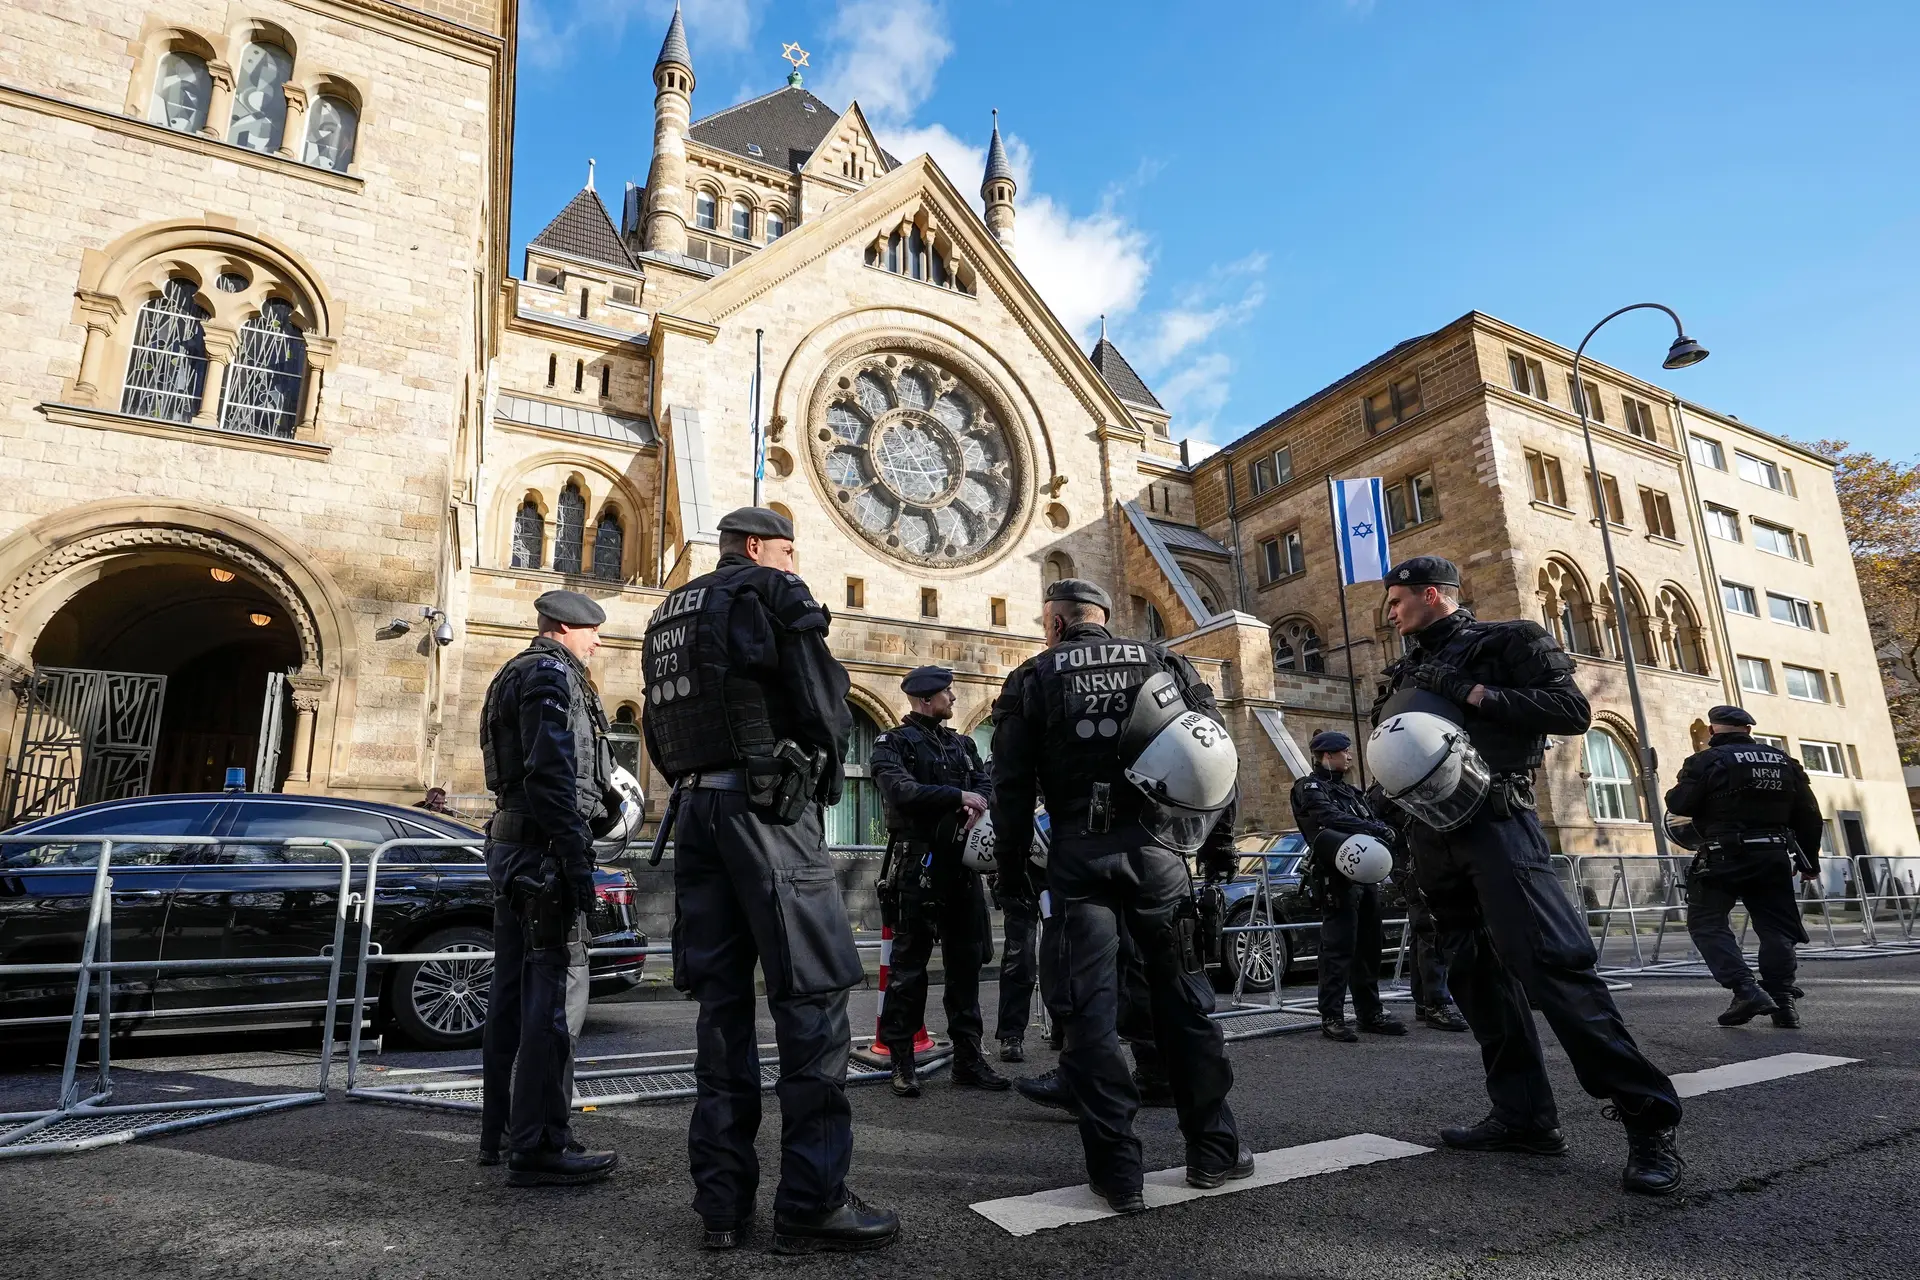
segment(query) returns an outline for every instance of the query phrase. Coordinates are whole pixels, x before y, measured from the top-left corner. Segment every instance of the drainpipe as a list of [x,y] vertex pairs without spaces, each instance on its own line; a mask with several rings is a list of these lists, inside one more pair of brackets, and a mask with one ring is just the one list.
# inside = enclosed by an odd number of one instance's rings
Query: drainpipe
[[1221,453],[1225,459],[1226,488],[1238,605],[1240,612],[1252,612],[1248,598],[1237,508],[1237,500],[1233,454],[1230,449],[1221,449]]

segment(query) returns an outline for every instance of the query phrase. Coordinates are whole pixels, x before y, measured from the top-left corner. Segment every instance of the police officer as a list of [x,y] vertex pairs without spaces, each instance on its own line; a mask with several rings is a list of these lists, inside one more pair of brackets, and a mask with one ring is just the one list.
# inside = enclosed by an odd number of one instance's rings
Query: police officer
[[1385,1011],[1379,994],[1378,971],[1383,939],[1378,885],[1353,883],[1334,869],[1332,857],[1345,837],[1364,834],[1391,846],[1398,833],[1374,815],[1363,792],[1344,779],[1354,762],[1351,737],[1339,731],[1322,730],[1309,743],[1314,762],[1312,773],[1295,780],[1289,795],[1295,823],[1309,847],[1308,885],[1320,911],[1317,999],[1325,1038],[1350,1043],[1359,1039],[1343,1012],[1349,985],[1360,1031],[1403,1037],[1407,1026]]
[[1366,797],[1374,814],[1395,831],[1393,874],[1404,898],[1409,938],[1409,985],[1417,1020],[1434,1029],[1463,1034],[1470,1029],[1455,1007],[1448,986],[1446,963],[1433,913],[1412,872],[1405,831],[1411,819],[1405,811],[1386,798],[1377,781],[1367,790]]
[[875,738],[869,772],[881,795],[890,831],[883,891],[894,921],[889,984],[878,1033],[890,1056],[892,1092],[903,1099],[920,1097],[913,1044],[924,1017],[928,996],[928,965],[936,937],[940,943],[945,974],[944,1003],[954,1055],[953,1084],[995,1091],[1009,1089],[1011,1082],[993,1070],[982,1054],[983,1021],[979,1006],[980,973],[991,937],[978,875],[962,864],[963,835],[988,812],[991,785],[972,739],[947,727],[953,713],[952,671],[935,665],[915,668],[900,684],[913,708],[900,724]]
[[[1159,813],[1127,778],[1119,746],[1137,694],[1157,673],[1168,673],[1175,698],[1218,725],[1212,694],[1186,660],[1146,642],[1116,640],[1106,626],[1112,601],[1097,584],[1064,578],[1045,589],[1045,620],[1050,647],[1009,674],[994,710],[994,815],[1002,895],[1035,899],[1029,863],[1037,791],[1045,794],[1050,819],[1049,900],[1060,916],[1067,1036],[1061,1059],[1061,1079],[1076,1103],[1091,1187],[1119,1213],[1143,1211],[1141,1145],[1132,1128],[1139,1097],[1119,1045],[1119,936],[1124,927],[1141,951],[1157,1043],[1171,1079],[1187,1153],[1187,1181],[1210,1188],[1254,1172],[1226,1099],[1233,1078],[1220,1029],[1210,1017],[1214,993],[1194,945],[1197,914],[1185,859],[1157,838]],[[1232,874],[1231,802],[1222,818],[1209,823],[1201,858],[1211,877]],[[1226,743],[1224,733],[1194,729],[1212,748]]]
[[[1677,841],[1697,851],[1688,876],[1687,928],[1716,981],[1734,993],[1730,1007],[1717,1018],[1722,1026],[1738,1026],[1769,1013],[1777,1027],[1798,1028],[1795,944],[1808,942],[1793,881],[1796,868],[1808,881],[1818,877],[1814,857],[1825,825],[1803,766],[1785,752],[1752,738],[1753,716],[1739,707],[1724,705],[1709,710],[1709,746],[1686,760],[1665,800]],[[1754,976],[1728,923],[1735,901],[1743,903],[1759,939],[1759,982]]]
[[755,967],[762,970],[779,1053],[782,1157],[773,1221],[775,1252],[855,1251],[885,1247],[898,1236],[898,1215],[866,1205],[845,1186],[853,1140],[844,1083],[850,1046],[846,993],[864,977],[822,832],[822,806],[836,802],[843,788],[842,757],[851,726],[848,676],[828,650],[829,614],[794,572],[794,529],[785,517],[764,508],[743,508],[721,518],[718,566],[667,595],[648,623],[645,639],[645,738],[650,758],[675,788],[655,848],[674,833],[676,983],[698,1000],[697,1096],[688,1132],[695,1210],[704,1222],[706,1248],[731,1249],[739,1243],[754,1212],[760,1170],[754,1144],[761,1116],[761,1082],[755,1030]]
[[1019,1063],[1025,1061],[1024,1038],[1031,1016],[1032,997],[1036,987],[1039,938],[1043,928],[1034,904],[1000,894],[998,874],[990,882],[993,903],[1002,913],[1003,940],[999,973],[999,999],[994,1035],[998,1043],[1001,1062]]
[[584,1020],[587,1001],[587,912],[594,900],[592,845],[597,824],[610,824],[612,769],[605,714],[588,678],[586,663],[597,650],[605,612],[594,600],[577,592],[556,590],[537,598],[538,634],[528,647],[502,667],[486,693],[481,732],[485,777],[499,807],[489,823],[485,857],[496,896],[494,977],[483,1036],[482,1164],[498,1163],[502,1135],[509,1139],[508,1183],[517,1186],[588,1183],[610,1174],[618,1158],[611,1152],[587,1150],[570,1136],[573,1048]]
[[[1613,1100],[1606,1113],[1626,1127],[1629,1152],[1622,1183],[1626,1190],[1658,1195],[1677,1189],[1685,1169],[1674,1140],[1682,1109],[1671,1082],[1640,1052],[1595,968],[1596,955],[1581,911],[1566,897],[1551,867],[1549,848],[1534,813],[1532,773],[1543,762],[1546,735],[1582,735],[1590,723],[1590,705],[1573,680],[1573,663],[1543,627],[1530,621],[1481,622],[1459,606],[1459,570],[1445,559],[1421,555],[1392,568],[1386,580],[1388,619],[1412,644],[1409,654],[1389,666],[1373,711],[1379,729],[1369,744],[1369,763],[1395,803],[1414,806],[1408,833],[1416,877],[1434,912],[1448,958],[1452,992],[1482,1049],[1493,1112],[1480,1124],[1442,1130],[1442,1140],[1455,1149],[1559,1155],[1566,1151],[1529,1004],[1546,1018],[1589,1095]],[[1387,776],[1394,754],[1422,740],[1399,711],[1424,699],[1464,730],[1469,747],[1450,734],[1444,751],[1476,751],[1486,770],[1476,779],[1485,796],[1463,814],[1473,790],[1426,804],[1432,793],[1409,786],[1398,794]]]

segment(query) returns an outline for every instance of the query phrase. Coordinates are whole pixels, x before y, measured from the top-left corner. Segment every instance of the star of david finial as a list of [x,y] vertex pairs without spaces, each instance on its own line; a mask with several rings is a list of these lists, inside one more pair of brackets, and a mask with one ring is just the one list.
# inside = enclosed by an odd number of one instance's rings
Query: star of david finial
[[809,54],[796,42],[788,42],[783,44],[781,57],[789,62],[793,68],[788,79],[790,84],[797,87],[801,82],[801,67],[809,65]]

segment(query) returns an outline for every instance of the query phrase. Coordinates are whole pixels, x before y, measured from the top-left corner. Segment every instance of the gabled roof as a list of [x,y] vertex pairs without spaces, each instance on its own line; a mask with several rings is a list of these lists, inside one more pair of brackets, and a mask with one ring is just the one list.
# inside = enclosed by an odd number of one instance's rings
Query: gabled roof
[[[790,173],[798,171],[830,134],[842,115],[804,88],[791,85],[705,117],[689,126],[688,136],[693,140],[730,153],[766,163]],[[883,152],[890,167],[898,167],[898,160]]]
[[1149,516],[1148,521],[1161,536],[1163,540],[1172,549],[1183,550],[1218,558],[1231,558],[1231,552],[1226,546],[1197,527],[1153,518]]
[[1089,355],[1089,359],[1104,381],[1121,399],[1164,411],[1164,408],[1113,344],[1103,335]]
[[546,249],[630,271],[638,270],[638,265],[620,237],[607,210],[593,188],[583,188],[532,241],[529,248]]

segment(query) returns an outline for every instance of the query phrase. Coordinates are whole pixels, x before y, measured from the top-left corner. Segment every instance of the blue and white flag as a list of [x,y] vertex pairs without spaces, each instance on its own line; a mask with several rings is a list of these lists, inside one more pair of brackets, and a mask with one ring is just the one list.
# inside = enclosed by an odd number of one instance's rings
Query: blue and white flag
[[1330,480],[1335,542],[1344,586],[1384,579],[1391,567],[1382,480],[1378,478]]

